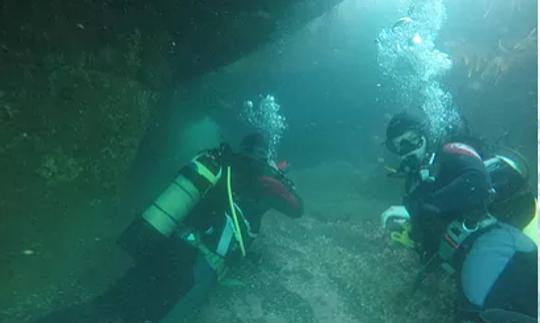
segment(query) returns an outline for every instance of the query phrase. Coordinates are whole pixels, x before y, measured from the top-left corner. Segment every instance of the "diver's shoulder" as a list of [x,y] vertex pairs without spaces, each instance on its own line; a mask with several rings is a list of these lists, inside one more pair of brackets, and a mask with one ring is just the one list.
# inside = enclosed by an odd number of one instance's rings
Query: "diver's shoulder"
[[443,154],[451,156],[465,156],[473,158],[482,161],[482,158],[478,151],[472,146],[465,143],[456,141],[451,141],[453,142],[448,142],[442,145],[440,152]]

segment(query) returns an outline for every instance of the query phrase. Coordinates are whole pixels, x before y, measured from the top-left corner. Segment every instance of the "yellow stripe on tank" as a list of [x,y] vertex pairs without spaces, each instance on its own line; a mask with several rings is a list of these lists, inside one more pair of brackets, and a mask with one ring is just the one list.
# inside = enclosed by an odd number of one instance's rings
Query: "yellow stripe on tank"
[[218,182],[221,177],[221,172],[222,174],[221,167],[218,172],[218,173],[214,175],[205,165],[201,163],[196,158],[191,161],[196,165],[197,169],[197,173],[204,177],[205,178],[213,185],[214,185]]
[[534,210],[535,214],[533,218],[529,223],[523,230],[523,233],[529,237],[534,243],[538,245],[538,229],[539,231],[538,224],[538,203],[536,199],[535,200],[535,206]]

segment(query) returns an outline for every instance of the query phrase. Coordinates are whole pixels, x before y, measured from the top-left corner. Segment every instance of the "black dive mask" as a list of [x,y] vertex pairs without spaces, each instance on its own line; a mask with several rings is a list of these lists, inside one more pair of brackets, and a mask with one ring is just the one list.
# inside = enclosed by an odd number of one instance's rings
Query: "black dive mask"
[[415,131],[408,131],[400,136],[392,138],[388,138],[386,141],[386,146],[389,151],[400,156],[403,156],[408,154],[415,150],[420,148],[424,143],[424,139],[421,134],[420,134]]

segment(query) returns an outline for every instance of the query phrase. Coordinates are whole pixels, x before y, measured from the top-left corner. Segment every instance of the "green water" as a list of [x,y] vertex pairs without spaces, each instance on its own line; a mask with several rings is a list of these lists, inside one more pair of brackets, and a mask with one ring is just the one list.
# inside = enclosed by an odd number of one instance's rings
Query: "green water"
[[[262,231],[251,252],[257,256],[231,269],[230,275],[244,286],[216,286],[194,322],[452,322],[454,282],[440,273],[429,275],[413,299],[401,294],[412,284],[419,262],[414,253],[388,242],[380,226],[379,213],[401,200],[402,181],[386,178],[384,166],[398,163],[383,147],[384,130],[390,116],[403,108],[391,80],[383,75],[377,61],[376,36],[406,13],[408,1],[346,0],[329,10],[337,1],[298,2],[291,6],[283,1],[233,5],[159,1],[149,9],[138,3],[123,9],[121,2],[106,2],[103,6],[66,4],[62,1],[24,6],[8,1],[0,5],[0,160],[2,184],[0,192],[0,323],[28,322],[52,310],[89,299],[102,291],[126,270],[131,260],[116,244],[116,239],[136,214],[141,212],[195,153],[225,140],[235,145],[250,128],[242,117],[244,100],[258,101],[260,95],[274,94],[288,125],[277,148],[278,159],[290,162],[290,174],[305,200],[305,217],[294,221],[271,211],[264,219]],[[537,2],[530,0],[492,1],[446,1],[447,17],[434,44],[454,61],[451,69],[440,79],[476,135],[523,154],[534,173],[537,168]],[[537,187],[537,176],[531,176],[531,185]]]

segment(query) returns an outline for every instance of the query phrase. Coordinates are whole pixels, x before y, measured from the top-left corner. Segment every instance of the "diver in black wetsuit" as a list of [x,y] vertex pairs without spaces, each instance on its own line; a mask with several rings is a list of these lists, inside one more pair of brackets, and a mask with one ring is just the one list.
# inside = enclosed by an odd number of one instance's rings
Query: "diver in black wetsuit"
[[134,264],[130,269],[101,295],[84,304],[77,305],[52,313],[36,321],[40,323],[95,323],[99,322],[132,323],[174,321],[189,315],[204,301],[209,290],[224,274],[227,264],[245,255],[246,250],[258,233],[262,216],[268,209],[273,208],[291,217],[299,217],[303,212],[303,207],[294,185],[274,163],[268,159],[268,143],[261,134],[252,134],[243,139],[240,153],[234,153],[226,143],[216,149],[203,152],[181,169],[175,179],[141,216],[137,217],[122,234],[119,243],[133,258]]
[[[410,222],[412,240],[426,263],[440,263],[445,270],[458,276],[462,297],[459,307],[460,318],[484,322],[496,322],[497,316],[525,314],[531,318],[537,317],[537,248],[534,242],[515,227],[497,220],[489,211],[489,203],[497,195],[480,154],[470,145],[450,140],[437,143],[429,142],[425,126],[417,119],[406,112],[393,117],[387,129],[387,146],[390,151],[400,156],[401,163],[399,172],[406,176],[406,195],[404,199],[404,208],[394,207],[383,213],[383,221],[406,220]],[[488,312],[489,320],[485,319]]]

